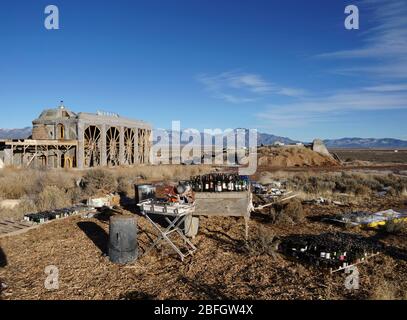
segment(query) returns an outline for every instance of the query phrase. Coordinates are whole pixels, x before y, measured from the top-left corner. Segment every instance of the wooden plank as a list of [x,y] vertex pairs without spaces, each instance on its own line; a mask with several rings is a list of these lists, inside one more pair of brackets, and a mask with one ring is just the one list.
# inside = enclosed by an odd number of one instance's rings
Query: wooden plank
[[335,270],[334,271],[331,267],[330,272],[331,274],[344,270],[345,270],[354,266],[361,265],[359,264],[367,263],[368,261],[368,259],[370,259],[376,256],[382,254],[379,252],[375,254],[373,254],[371,255],[366,257],[365,260],[354,263],[345,267],[341,267]]
[[27,226],[22,226],[17,224],[13,222],[7,221],[0,221],[0,230],[5,231],[13,231],[25,228]]
[[3,219],[5,220],[0,220],[0,235],[6,235],[21,231],[23,231],[28,228],[30,228],[34,224],[23,221],[15,221],[7,219]]
[[196,208],[194,216],[222,216],[245,217],[250,217],[250,207],[251,201],[250,192],[221,192],[219,193],[196,193],[195,198],[195,202]]
[[22,141],[17,141],[19,142],[13,141],[6,141],[5,144],[11,146],[53,146],[51,145],[60,146],[77,146],[78,142],[75,140],[24,140]]
[[38,224],[30,227],[15,231],[1,234],[0,232],[0,239],[4,237],[6,237],[13,236],[25,233],[33,229],[35,229],[41,226],[43,224]]

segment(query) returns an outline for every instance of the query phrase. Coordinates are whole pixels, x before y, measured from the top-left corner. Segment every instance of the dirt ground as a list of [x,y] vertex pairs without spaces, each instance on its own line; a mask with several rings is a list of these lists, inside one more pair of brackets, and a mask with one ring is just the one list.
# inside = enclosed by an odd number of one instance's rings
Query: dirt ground
[[282,147],[260,147],[258,150],[258,166],[262,167],[266,166],[271,167],[287,168],[296,167],[300,167],[304,168],[309,167],[332,167],[339,166],[339,162],[332,158],[331,157],[320,154],[305,147],[295,146],[286,146]]
[[335,153],[339,156],[342,161],[355,161],[355,160],[372,162],[377,163],[407,163],[407,149],[402,149],[395,151],[395,149],[331,149],[330,151]]
[[[407,236],[385,236],[375,231],[348,231],[361,233],[367,237],[374,237],[387,246],[383,254],[360,266],[360,290],[350,291],[344,288],[345,273],[330,274],[321,269],[288,259],[280,255],[275,258],[266,254],[258,255],[248,252],[245,248],[243,219],[233,218],[202,218],[199,234],[193,241],[198,249],[195,255],[183,263],[166,247],[153,251],[137,260],[133,265],[119,266],[110,263],[107,256],[108,218],[90,219],[72,217],[65,220],[59,220],[21,235],[0,239],[0,261],[0,279],[8,286],[1,294],[2,299],[152,299],[369,299],[380,291],[384,295],[392,295],[396,298],[405,298],[407,290]],[[256,238],[257,230],[262,228],[280,236],[299,234],[317,234],[330,231],[343,231],[343,228],[319,221],[319,216],[345,211],[350,209],[319,205],[305,206],[306,222],[300,225],[284,227],[272,225],[267,212],[254,214],[250,223],[250,238]],[[393,198],[377,198],[367,203],[365,207],[351,208],[356,209],[375,210],[405,207],[403,201]],[[138,217],[140,254],[142,254],[154,237],[152,228],[143,217]],[[44,271],[49,264],[59,268],[59,290],[47,291],[43,284],[47,276]]]

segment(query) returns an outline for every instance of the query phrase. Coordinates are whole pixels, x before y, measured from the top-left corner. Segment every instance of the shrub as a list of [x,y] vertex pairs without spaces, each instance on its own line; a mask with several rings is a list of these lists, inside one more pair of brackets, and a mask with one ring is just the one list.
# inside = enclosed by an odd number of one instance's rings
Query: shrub
[[397,298],[397,286],[385,280],[381,280],[383,281],[376,281],[377,285],[374,289],[372,293],[370,298],[373,300],[396,300]]
[[136,180],[131,178],[131,177],[120,176],[118,179],[118,186],[117,191],[122,194],[129,197],[133,195],[134,195],[134,185],[136,181]]
[[273,221],[274,219],[274,224],[279,225],[294,225],[303,222],[305,218],[303,207],[301,201],[297,199],[294,199],[284,205],[276,205],[274,210],[272,211]]
[[67,191],[67,195],[69,198],[72,204],[77,204],[84,200],[84,196],[82,190],[78,187],[74,187],[76,188],[72,188]]
[[5,199],[19,199],[25,195],[29,194],[33,188],[36,180],[36,174],[31,171],[28,171],[24,173],[19,171],[11,171],[13,172],[8,172],[3,175],[0,179],[0,195]]
[[356,194],[354,195],[362,196],[367,195],[371,193],[371,189],[368,187],[364,185],[358,185],[355,189],[354,193]]
[[278,213],[280,214],[276,214],[274,221],[274,224],[282,226],[286,226],[293,225],[295,224],[293,220],[290,216],[287,215],[282,212]]
[[13,209],[1,209],[0,212],[0,218],[6,218],[16,220],[22,220],[25,214],[37,212],[37,209],[34,202],[30,199],[26,197],[22,197],[20,204],[15,208]]
[[245,243],[246,252],[252,255],[268,255],[272,256],[276,259],[279,241],[278,239],[272,231],[264,227],[257,228],[257,231],[255,237]]
[[384,228],[386,232],[386,233],[393,234],[397,234],[406,233],[407,231],[407,223],[405,222],[400,222],[391,221],[387,222]]
[[299,223],[304,221],[305,217],[303,208],[302,203],[298,199],[294,199],[289,202],[283,210],[283,213],[288,216],[292,219],[294,223]]
[[72,203],[68,193],[62,190],[55,186],[47,186],[38,196],[35,200],[35,205],[39,211],[46,211],[46,210],[62,208],[72,205]]
[[114,192],[117,188],[117,182],[115,177],[112,173],[107,170],[99,169],[94,170],[88,170],[84,177],[85,189],[86,194],[89,196],[95,195],[100,193],[105,194]]

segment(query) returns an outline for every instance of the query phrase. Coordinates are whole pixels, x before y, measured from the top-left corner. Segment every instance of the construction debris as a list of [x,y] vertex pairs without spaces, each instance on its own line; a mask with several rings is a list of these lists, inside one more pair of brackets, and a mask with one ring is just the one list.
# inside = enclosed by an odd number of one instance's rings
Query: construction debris
[[297,197],[299,195],[292,192],[294,191],[288,191],[285,187],[285,183],[278,181],[273,181],[267,185],[263,185],[256,182],[252,182],[252,188],[253,192],[258,198],[262,200],[264,204],[261,205],[254,208],[254,210],[261,210],[267,207],[274,205],[274,204],[284,202]]
[[366,228],[377,228],[385,225],[391,221],[395,223],[398,223],[407,221],[407,213],[401,213],[390,209],[388,210],[382,211],[374,213],[364,212],[354,212],[338,215],[332,218],[328,218],[324,219],[330,221],[338,223],[345,225]]
[[382,197],[387,195],[392,189],[393,188],[386,186],[388,187],[382,187],[381,190],[380,189],[377,193],[377,195]]
[[334,201],[330,199],[328,199],[321,197],[317,197],[319,198],[313,199],[303,200],[302,203],[305,204],[324,205],[328,205],[332,204],[338,206],[346,206],[348,205],[340,201]]
[[110,194],[106,196],[98,198],[89,198],[87,201],[87,206],[97,208],[95,209],[100,209],[106,207],[111,209],[116,206],[120,206],[120,196],[116,194]]

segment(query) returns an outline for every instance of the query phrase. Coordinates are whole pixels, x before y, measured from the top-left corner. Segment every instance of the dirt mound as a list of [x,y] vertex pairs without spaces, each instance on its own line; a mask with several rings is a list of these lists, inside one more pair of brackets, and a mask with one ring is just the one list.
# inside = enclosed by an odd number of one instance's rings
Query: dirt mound
[[292,147],[263,147],[259,149],[258,164],[260,166],[287,167],[306,167],[329,166],[338,166],[341,164],[336,160],[329,156],[318,153],[307,148],[302,146],[294,146]]

